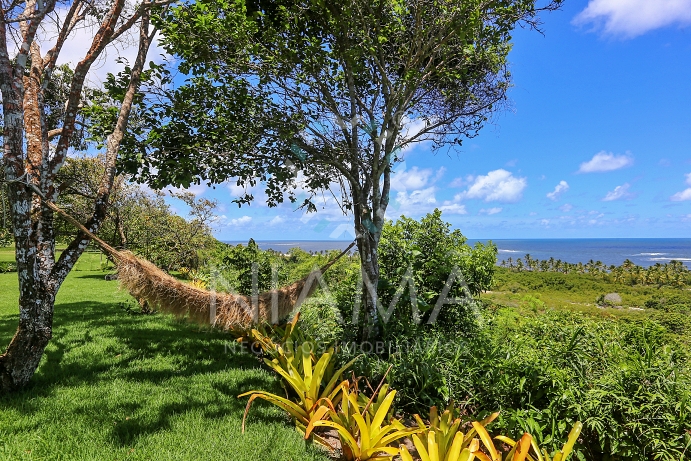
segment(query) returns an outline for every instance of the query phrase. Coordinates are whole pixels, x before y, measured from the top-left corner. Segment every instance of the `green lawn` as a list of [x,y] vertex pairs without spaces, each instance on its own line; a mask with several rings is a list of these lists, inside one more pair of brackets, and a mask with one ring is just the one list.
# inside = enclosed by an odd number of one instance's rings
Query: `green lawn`
[[[279,389],[277,382],[250,354],[228,350],[230,338],[222,333],[183,323],[162,315],[146,316],[130,314],[126,308],[134,301],[118,289],[117,282],[106,282],[100,269],[100,255],[89,254],[83,257],[60,291],[56,305],[53,338],[29,389],[0,399],[0,460],[328,460],[320,450],[304,442],[281,410],[260,403],[253,405],[244,435],[241,431],[241,420],[246,401],[236,396],[250,389]],[[0,341],[4,349],[17,326],[16,273],[0,274]],[[9,249],[0,249],[0,261],[13,259]]]

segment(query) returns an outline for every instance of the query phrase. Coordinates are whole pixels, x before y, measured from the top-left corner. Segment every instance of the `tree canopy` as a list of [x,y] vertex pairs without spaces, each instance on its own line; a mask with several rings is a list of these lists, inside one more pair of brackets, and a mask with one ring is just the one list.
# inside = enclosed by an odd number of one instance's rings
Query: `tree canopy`
[[[309,190],[331,189],[345,213],[352,213],[363,269],[368,285],[366,305],[372,322],[376,317],[378,268],[377,249],[390,197],[392,167],[412,144],[431,140],[436,147],[462,143],[463,139],[475,136],[491,115],[502,108],[511,79],[507,67],[512,30],[519,25],[537,26],[539,11],[559,7],[560,0],[538,7],[535,0],[458,1],[446,0],[390,0],[338,2],[315,0],[244,3],[240,1],[202,0],[173,9],[160,22],[168,50],[181,58],[180,69],[190,77],[185,84],[169,93],[171,103],[151,108],[160,123],[149,131],[147,141],[128,155],[131,171],[139,170],[140,177],[154,185],[187,185],[196,181],[222,182],[230,179],[254,185],[258,180],[266,183],[269,205],[298,198],[289,191],[298,184]],[[300,204],[315,209],[309,196]]]

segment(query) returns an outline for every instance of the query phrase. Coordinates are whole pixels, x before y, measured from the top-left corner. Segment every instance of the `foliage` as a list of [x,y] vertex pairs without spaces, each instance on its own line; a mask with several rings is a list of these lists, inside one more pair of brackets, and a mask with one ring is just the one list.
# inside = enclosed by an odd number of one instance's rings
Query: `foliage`
[[[485,429],[488,424],[495,420],[499,413],[492,414],[479,423],[473,421],[472,428],[465,435],[460,430],[462,420],[457,417],[457,411],[452,401],[440,417],[437,407],[433,406],[430,410],[429,419],[429,425],[425,424],[419,416],[414,415],[421,432],[412,436],[413,442],[422,461],[439,460],[471,460],[475,457],[481,458],[484,453],[480,452],[479,440],[474,436],[478,435],[494,461],[498,457],[498,453]],[[401,456],[404,461],[412,461],[412,457],[405,447],[401,447]]]
[[381,273],[380,286],[380,301],[386,306],[395,306],[395,311],[388,324],[382,325],[385,331],[409,331],[414,323],[427,323],[438,322],[440,326],[457,332],[472,329],[474,322],[471,298],[489,289],[492,284],[497,252],[496,246],[491,243],[484,245],[478,242],[473,249],[466,243],[467,239],[457,229],[452,231],[450,224],[442,221],[440,210],[436,209],[418,221],[403,216],[395,222],[389,222],[384,226],[379,251]]
[[339,311],[332,300],[328,299],[323,296],[313,296],[301,304],[300,309],[300,328],[307,335],[313,338],[317,344],[328,346],[333,345],[343,338],[344,334],[344,324]]
[[[313,342],[307,341],[299,344],[288,342],[284,345],[275,345],[275,352],[271,354],[275,357],[270,360],[265,357],[264,362],[282,378],[295,401],[264,391],[252,391],[241,394],[239,397],[249,396],[249,398],[243,419],[243,429],[245,419],[253,401],[258,398],[263,399],[286,410],[295,421],[298,428],[304,431],[311,423],[324,417],[327,412],[320,407],[325,401],[330,408],[338,403],[340,397],[339,390],[349,387],[348,380],[340,381],[343,374],[352,364],[354,360],[335,371],[334,349],[330,349],[325,352],[317,359],[313,351]],[[256,338],[263,338],[258,331],[254,333]],[[270,349],[274,346],[266,346]]]
[[[182,201],[189,209],[189,219],[176,215],[165,201],[162,193],[147,193],[140,186],[130,183],[124,176],[116,176],[106,216],[99,234],[111,246],[128,249],[140,255],[166,270],[185,268],[198,269],[201,253],[210,249],[215,241],[211,233],[211,225],[214,218],[215,201],[199,198],[188,192],[172,193],[172,197]],[[97,192],[105,168],[102,157],[89,157],[69,158],[60,172],[57,181],[62,192],[58,205],[69,211],[73,217],[84,222],[92,212],[92,202]],[[75,232],[71,225],[59,218],[57,225],[60,241],[72,239]]]
[[[166,50],[181,57],[181,69],[192,77],[169,95],[170,104],[152,109],[152,126],[146,141],[128,155],[132,173],[140,169],[141,179],[157,185],[187,185],[204,180],[216,183],[235,179],[239,185],[265,181],[269,204],[274,205],[287,197],[313,211],[315,191],[331,188],[343,211],[352,210],[362,268],[372,287],[362,291],[364,316],[358,326],[361,338],[378,335],[376,320],[378,275],[377,248],[391,196],[391,175],[394,164],[402,159],[402,149],[419,142],[432,139],[437,147],[457,143],[476,135],[490,116],[502,108],[510,78],[506,65],[512,30],[519,25],[536,26],[540,10],[557,8],[562,0],[551,0],[541,9],[534,0],[510,0],[489,3],[476,0],[467,2],[414,0],[402,2],[393,0],[337,2],[312,1],[251,3],[205,0],[173,8],[160,20]],[[245,203],[254,198],[247,194],[237,201]],[[294,194],[298,185],[309,193]],[[409,130],[414,122],[422,129]]]
[[628,285],[651,285],[659,287],[671,287],[680,289],[691,284],[691,271],[680,261],[673,260],[668,263],[657,263],[647,268],[636,265],[627,258],[620,266],[611,265],[608,267],[600,261],[591,260],[584,264],[580,262],[576,264],[567,262],[552,258],[545,260],[534,259],[528,254],[523,258],[502,260],[500,266],[518,272],[526,271],[537,272],[547,272],[588,274],[598,278],[609,280],[613,282]]
[[480,310],[482,321],[475,334],[462,336],[441,332],[423,337],[399,337],[384,354],[367,354],[355,370],[374,379],[383,376],[388,366],[394,365],[386,380],[402,397],[400,407],[408,411],[421,411],[433,404],[459,401],[462,413],[483,416],[495,411],[501,411],[493,430],[505,434],[529,432],[538,444],[551,452],[559,448],[558,437],[577,421],[583,421],[583,430],[574,448],[575,459],[632,460],[679,460],[691,446],[691,371],[688,366],[691,348],[669,333],[669,327],[656,317],[670,314],[653,310],[654,319],[635,310],[635,317],[594,315],[539,307],[535,311],[528,305],[511,308],[491,305]]
[[391,446],[392,443],[418,432],[419,428],[406,428],[400,420],[390,417],[391,408],[396,394],[395,390],[382,387],[377,394],[368,399],[364,398],[355,386],[352,390],[343,386],[341,404],[338,410],[324,405],[320,407],[321,412],[328,413],[330,420],[318,420],[311,423],[305,434],[305,438],[309,437],[314,427],[328,427],[337,431],[342,446],[343,458],[347,461],[381,461],[392,458],[399,454],[399,449]]
[[[415,414],[421,432],[412,436],[413,442],[421,461],[471,461],[476,458],[482,461],[500,461],[504,459],[508,461],[522,461],[529,459],[564,461],[569,457],[582,429],[582,424],[578,422],[574,424],[562,449],[551,457],[546,450],[541,450],[535,442],[533,437],[527,432],[517,441],[501,435],[493,438],[508,445],[510,449],[505,457],[492,441],[492,438],[485,427],[499,416],[498,412],[490,415],[481,422],[473,421],[469,430],[465,435],[460,431],[461,419],[455,416],[456,412],[452,402],[440,417],[435,406],[431,408],[430,415],[430,421],[428,426]],[[406,447],[401,446],[401,456],[403,461],[414,461]],[[530,451],[533,450],[532,459]]]
[[247,295],[264,292],[276,288],[284,283],[287,279],[285,268],[285,259],[273,252],[260,250],[255,241],[251,238],[246,245],[228,246],[220,257],[215,258],[225,268],[224,275],[226,279],[239,293]]
[[513,448],[507,456],[506,461],[517,461],[526,459],[529,455],[530,447],[534,452],[534,458],[540,460],[544,457],[545,461],[567,461],[580,434],[583,426],[581,422],[576,422],[569,433],[567,440],[561,449],[550,457],[548,450],[540,449],[530,434],[524,433],[520,440],[516,441],[504,436],[497,436],[496,439],[508,444]]
[[[261,292],[291,283],[308,275],[312,271],[322,266],[337,256],[340,252],[335,250],[319,253],[309,253],[298,248],[293,248],[286,254],[271,250],[261,250],[252,238],[246,245],[230,245],[219,242],[207,254],[207,259],[202,270],[211,274],[217,278],[217,290],[230,290],[249,295],[254,291]],[[329,289],[338,289],[341,281],[353,268],[356,262],[352,255],[345,255],[330,268],[323,276],[323,283],[319,283],[318,291],[327,298],[331,297]],[[323,290],[324,285],[327,289]]]
[[12,262],[6,262],[0,261],[0,273],[15,272],[16,272],[16,264]]
[[691,422],[691,378],[684,353],[672,350],[665,342],[662,328],[651,325],[629,325],[613,322],[594,322],[568,313],[543,312],[536,316],[517,316],[501,309],[489,322],[485,334],[465,346],[456,373],[449,376],[450,397],[461,401],[470,411],[502,409],[502,415],[497,428],[509,433],[520,429],[534,434],[538,442],[554,448],[557,434],[564,432],[566,422],[580,420],[585,426],[577,451],[587,459],[604,458],[644,459],[654,453],[659,459],[677,459],[691,440],[683,428]]

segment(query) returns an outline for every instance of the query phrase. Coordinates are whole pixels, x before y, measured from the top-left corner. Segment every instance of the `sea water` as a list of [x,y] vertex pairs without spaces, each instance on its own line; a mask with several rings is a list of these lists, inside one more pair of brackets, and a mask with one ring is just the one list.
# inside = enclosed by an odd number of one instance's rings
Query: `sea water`
[[[492,240],[498,247],[498,264],[503,260],[522,258],[528,253],[532,259],[553,259],[571,263],[586,263],[590,260],[599,261],[607,265],[620,265],[627,259],[640,266],[648,267],[657,263],[667,263],[672,260],[681,261],[691,269],[691,239],[659,239],[517,239],[513,240],[503,239]],[[284,253],[297,246],[308,252],[317,252],[331,250],[344,250],[352,241],[328,240],[323,241],[305,240],[277,241],[256,241],[260,249],[270,249]],[[486,239],[471,239],[467,242],[472,245],[477,242],[488,243]],[[231,244],[246,243],[248,242],[225,242]]]

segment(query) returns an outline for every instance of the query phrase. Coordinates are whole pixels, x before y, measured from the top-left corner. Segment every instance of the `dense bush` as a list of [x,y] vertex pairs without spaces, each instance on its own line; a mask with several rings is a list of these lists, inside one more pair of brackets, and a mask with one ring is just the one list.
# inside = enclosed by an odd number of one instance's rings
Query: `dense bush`
[[[381,277],[379,289],[380,299],[384,307],[390,309],[395,306],[393,313],[387,322],[383,322],[384,338],[394,338],[400,334],[408,334],[418,324],[434,323],[438,327],[455,331],[464,330],[474,323],[474,312],[473,297],[490,288],[495,268],[497,249],[493,244],[484,245],[480,243],[471,248],[459,230],[451,230],[451,225],[441,220],[441,213],[438,209],[417,221],[403,216],[395,222],[387,222],[383,228],[379,251]],[[463,300],[457,304],[445,303],[446,300]],[[441,305],[440,310],[434,308]]]
[[493,429],[506,433],[532,432],[541,444],[551,449],[557,448],[557,438],[577,419],[585,423],[576,452],[579,460],[681,460],[691,447],[691,376],[688,366],[688,354],[668,342],[665,328],[655,322],[634,323],[594,320],[583,314],[546,310],[535,316],[513,309],[483,310],[484,325],[475,335],[461,337],[439,333],[416,342],[417,347],[401,347],[389,356],[368,355],[361,371],[376,374],[394,364],[388,380],[402,394],[401,404],[409,411],[422,411],[432,403],[438,404],[453,400],[461,404],[462,411],[481,417],[494,411],[502,411]]
[[[313,254],[297,248],[290,249],[286,254],[271,250],[261,250],[252,238],[246,245],[230,245],[218,242],[215,248],[206,255],[205,265],[201,270],[216,277],[216,289],[233,291],[248,295],[252,294],[255,284],[259,293],[287,285],[306,276],[315,269],[320,267],[338,256],[340,252],[335,250]],[[340,290],[347,273],[358,272],[357,258],[352,255],[345,255],[340,259],[325,273],[316,293],[326,295],[331,302],[331,293]]]

